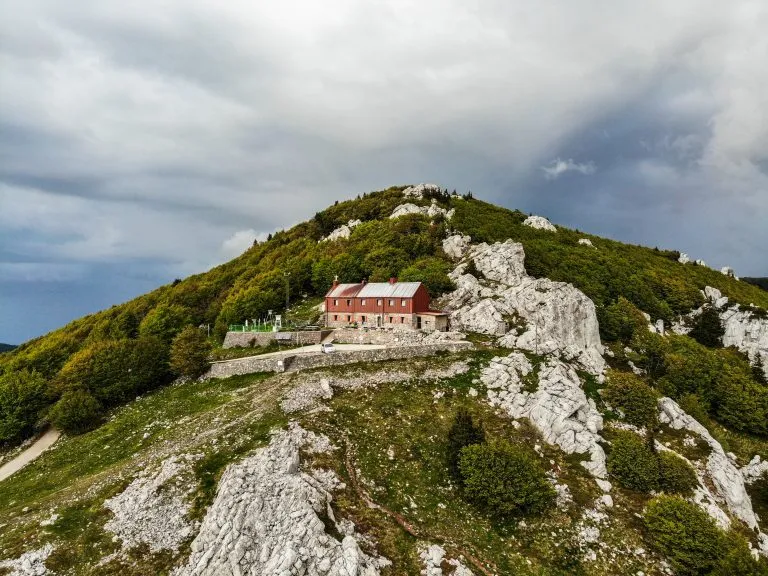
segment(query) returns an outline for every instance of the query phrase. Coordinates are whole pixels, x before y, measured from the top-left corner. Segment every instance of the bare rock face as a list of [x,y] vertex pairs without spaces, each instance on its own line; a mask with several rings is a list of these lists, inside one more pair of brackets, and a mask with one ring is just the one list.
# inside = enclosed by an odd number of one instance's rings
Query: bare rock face
[[327,440],[295,426],[288,430],[277,433],[268,446],[226,470],[220,482],[218,492],[191,547],[192,552],[185,567],[177,570],[176,575],[237,576],[246,574],[256,576],[287,576],[298,574],[309,576],[376,576],[388,561],[370,557],[361,550],[356,539],[347,526],[340,532],[348,534],[340,541],[328,534],[318,514],[325,513],[332,520],[333,514],[329,504],[332,490],[341,483],[331,471],[317,471],[311,475],[300,470],[299,449],[304,445],[311,451],[329,449]]
[[741,470],[742,475],[746,484],[751,484],[760,479],[768,472],[768,460],[762,461],[759,455],[755,455],[751,461],[745,466]]
[[9,570],[8,576],[45,576],[48,572],[45,563],[48,557],[53,552],[54,548],[51,544],[46,544],[42,548],[24,553],[19,558],[15,559],[0,561],[0,569]]
[[460,260],[467,252],[470,246],[471,238],[467,235],[457,235],[459,234],[450,236],[443,240],[443,250],[452,260]]
[[533,392],[524,391],[522,378],[528,375],[533,369],[529,361],[522,353],[514,352],[504,358],[495,357],[482,372],[481,379],[488,389],[488,398],[491,405],[501,407],[513,418],[528,418],[541,433],[547,442],[559,446],[565,453],[588,453],[591,459],[581,464],[595,476],[602,479],[607,476],[605,453],[599,444],[603,421],[593,401],[587,399],[578,376],[572,367],[556,359],[550,359],[540,367],[537,390]]
[[667,424],[674,429],[685,429],[701,437],[710,447],[711,451],[707,463],[707,472],[716,491],[716,496],[722,500],[733,515],[741,520],[752,529],[758,529],[758,520],[752,508],[751,501],[746,489],[742,472],[738,469],[725,452],[720,443],[711,436],[704,426],[682,410],[674,400],[665,397],[658,400],[660,422]]
[[[723,343],[724,347],[733,346],[747,354],[752,362],[756,361],[758,354],[762,359],[766,376],[768,378],[768,318],[759,318],[748,310],[744,310],[738,305],[728,306],[728,297],[722,295],[718,289],[708,286],[703,291],[704,295],[714,307],[720,310],[720,318],[724,327]],[[672,329],[679,334],[687,334],[691,329],[683,322],[676,322]],[[703,308],[700,308],[689,313],[688,318],[694,318],[702,313]]]
[[439,206],[434,198],[430,206],[420,206],[410,203],[403,204],[396,207],[390,217],[390,219],[398,218],[410,214],[419,214],[431,218],[441,215],[447,220],[451,219],[455,211],[455,209],[447,210]]
[[407,198],[411,198],[422,199],[425,192],[439,192],[442,190],[438,185],[429,183],[420,183],[420,184],[406,188],[403,192],[403,196]]
[[166,549],[175,551],[192,534],[192,527],[185,518],[189,508],[188,496],[192,489],[189,485],[177,482],[179,475],[190,466],[182,458],[174,456],[164,461],[159,471],[155,474],[143,474],[134,480],[123,492],[104,502],[104,507],[112,511],[114,516],[104,525],[106,530],[116,535],[122,542],[124,548],[132,548],[143,543],[147,544],[152,552]]
[[350,237],[351,231],[353,228],[361,224],[361,220],[351,220],[346,224],[341,226],[333,231],[326,237],[321,240],[324,241],[332,241],[344,238],[345,239]]
[[[457,329],[482,333],[501,337],[500,342],[503,346],[528,350],[541,354],[557,354],[577,363],[592,374],[601,374],[605,366],[595,307],[590,299],[572,285],[543,278],[538,279],[528,276],[524,266],[524,251],[522,245],[511,240],[502,243],[480,244],[471,248],[467,254],[483,277],[478,279],[469,274],[464,274],[465,264],[459,264],[450,276],[458,288],[447,297],[446,308],[450,310],[452,325]],[[522,320],[517,327],[508,325],[515,319]]]
[[531,227],[537,229],[545,230],[553,232],[557,232],[555,226],[546,218],[541,216],[533,215],[527,218],[523,223],[523,225]]

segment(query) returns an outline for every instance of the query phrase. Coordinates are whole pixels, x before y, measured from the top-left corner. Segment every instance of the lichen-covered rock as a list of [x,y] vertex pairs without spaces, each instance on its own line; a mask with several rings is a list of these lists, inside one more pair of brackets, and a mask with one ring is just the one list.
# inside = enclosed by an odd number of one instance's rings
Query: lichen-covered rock
[[411,214],[417,214],[432,218],[441,215],[447,220],[451,219],[455,211],[454,209],[447,210],[439,206],[434,198],[429,206],[420,206],[410,203],[403,204],[396,207],[390,217],[390,219],[394,219]]
[[425,192],[441,192],[441,189],[438,185],[429,183],[420,183],[420,184],[406,188],[403,192],[403,196],[407,198],[411,198],[422,199]]
[[15,559],[0,561],[0,569],[8,570],[8,576],[44,576],[48,573],[45,562],[55,548],[50,544],[46,544],[40,549],[27,552]]
[[346,238],[350,238],[351,230],[362,223],[360,220],[351,220],[346,224],[341,226],[332,231],[328,236],[322,239],[322,241],[333,241],[339,239]]
[[480,378],[487,388],[489,403],[503,409],[513,418],[528,418],[539,431],[547,442],[558,446],[566,453],[589,454],[590,460],[581,464],[597,478],[607,477],[605,454],[599,443],[601,439],[599,432],[603,426],[603,420],[593,401],[587,399],[575,370],[559,360],[550,359],[539,368],[537,389],[534,393],[523,389],[523,378],[533,370],[531,364],[522,353],[514,352],[505,358],[495,357],[483,371]]
[[741,472],[734,464],[725,452],[720,443],[712,437],[705,427],[684,411],[680,407],[675,401],[666,397],[658,400],[660,421],[674,429],[685,429],[701,437],[709,446],[711,451],[706,464],[706,469],[718,497],[724,502],[731,513],[753,529],[758,528],[758,520],[753,510],[750,498],[746,490],[743,476]]
[[443,240],[443,250],[452,260],[460,260],[466,253],[470,246],[471,240],[470,236],[457,234],[448,237]]
[[545,230],[553,232],[557,232],[555,227],[547,218],[540,216],[536,215],[532,215],[524,220],[523,225],[531,227],[537,229]]
[[114,516],[105,524],[105,530],[114,534],[123,542],[123,548],[132,548],[142,544],[147,544],[153,553],[164,549],[175,551],[191,534],[193,528],[185,517],[190,507],[188,495],[192,490],[190,485],[178,481],[182,471],[189,468],[189,459],[174,456],[164,461],[159,471],[155,474],[144,473],[134,480],[123,492],[104,502],[104,507],[112,511]]
[[458,288],[445,298],[445,308],[451,311],[452,325],[457,329],[501,336],[500,344],[512,348],[516,347],[542,354],[556,354],[576,363],[593,374],[601,374],[605,366],[594,302],[572,285],[543,278],[537,279],[527,275],[524,265],[524,251],[522,245],[511,240],[502,243],[480,244],[470,249],[466,258],[472,259],[483,279],[478,279],[463,273],[466,267],[462,262],[450,275]]
[[192,552],[185,566],[176,571],[176,575],[223,576],[249,575],[364,576],[378,576],[380,567],[390,564],[386,560],[370,557],[361,550],[356,539],[347,526],[342,531],[348,534],[340,541],[328,534],[319,514],[326,514],[332,521],[333,513],[329,505],[331,491],[341,483],[331,471],[309,474],[300,469],[299,449],[306,445],[310,451],[328,448],[327,441],[295,425],[274,435],[269,445],[237,464],[230,466],[222,476],[215,501],[209,509],[198,534],[191,546]]

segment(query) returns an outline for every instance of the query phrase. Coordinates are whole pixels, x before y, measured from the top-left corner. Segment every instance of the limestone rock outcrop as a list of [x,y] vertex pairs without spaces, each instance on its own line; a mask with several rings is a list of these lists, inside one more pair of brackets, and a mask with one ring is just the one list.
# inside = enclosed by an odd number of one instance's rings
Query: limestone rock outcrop
[[540,216],[536,215],[532,215],[524,220],[523,225],[531,227],[537,229],[545,230],[553,232],[557,232],[555,227],[547,218]]
[[745,466],[741,470],[742,475],[746,484],[751,484],[760,479],[768,472],[768,460],[761,460],[760,455],[755,455],[751,461]]
[[376,576],[388,561],[368,556],[360,548],[352,530],[346,525],[339,531],[346,534],[340,541],[327,532],[319,513],[333,521],[333,513],[329,505],[332,490],[341,483],[331,471],[316,471],[311,474],[301,470],[299,452],[302,447],[311,452],[327,450],[329,446],[326,437],[317,436],[295,425],[274,435],[269,445],[237,464],[230,466],[222,476],[215,501],[209,509],[198,534],[191,546],[192,552],[185,567],[175,571],[177,575],[191,576],[288,575],[299,574],[310,576]]
[[685,429],[697,435],[708,444],[711,450],[706,466],[707,472],[715,489],[717,497],[726,505],[728,510],[752,529],[756,529],[758,525],[758,520],[753,510],[750,498],[746,490],[743,474],[730,459],[718,441],[713,438],[704,426],[682,410],[675,401],[666,397],[658,400],[660,421],[676,430]]
[[439,192],[442,190],[438,185],[429,183],[420,183],[420,184],[406,188],[403,192],[403,196],[407,198],[411,198],[422,199],[425,192]]
[[50,544],[46,544],[42,548],[24,553],[19,557],[15,559],[0,561],[0,569],[9,571],[7,576],[45,576],[48,572],[45,563],[48,557],[54,551],[54,547]]
[[341,226],[332,231],[328,236],[322,239],[322,241],[332,241],[344,238],[345,239],[350,237],[351,230],[362,223],[360,220],[350,220],[347,224]]
[[513,418],[528,418],[541,433],[547,442],[558,446],[566,453],[589,454],[590,459],[581,464],[596,477],[602,479],[607,476],[605,453],[599,443],[601,439],[599,433],[603,426],[603,420],[593,401],[586,397],[579,378],[574,369],[561,361],[551,358],[539,367],[537,388],[535,392],[524,390],[523,378],[532,373],[533,367],[523,353],[513,352],[508,357],[495,357],[483,371],[480,378],[488,390],[487,394],[490,403],[503,409]]
[[500,344],[511,348],[516,347],[542,354],[558,354],[570,361],[574,361],[593,374],[601,374],[605,366],[594,302],[572,285],[543,278],[538,279],[528,276],[524,264],[525,255],[522,245],[511,240],[502,243],[488,244],[483,243],[472,247],[465,258],[472,259],[482,279],[464,273],[467,264],[462,263],[449,275],[458,288],[446,297],[445,308],[451,311],[451,321],[455,329],[482,333],[501,337]]
[[156,552],[165,549],[175,551],[192,533],[192,527],[185,518],[190,506],[188,495],[192,490],[189,485],[179,482],[181,473],[189,467],[189,459],[174,456],[164,461],[156,474],[142,474],[132,482],[123,492],[104,502],[104,507],[112,511],[114,516],[105,524],[105,530],[112,533],[122,541],[124,548],[132,548],[142,544],[147,544],[151,552]]
[[469,235],[457,235],[459,234],[450,236],[443,240],[443,250],[452,260],[460,260],[466,253],[470,247],[471,239]]
[[432,218],[441,215],[447,220],[450,220],[453,216],[455,209],[446,210],[438,205],[436,200],[433,199],[430,206],[420,206],[410,203],[403,204],[396,207],[390,217],[390,219],[394,219],[411,214],[417,214]]
[[578,244],[587,246],[595,248],[594,247],[594,246],[590,239],[586,238],[582,238],[578,240]]
[[678,259],[678,262],[685,264],[689,263],[691,261],[689,256],[685,253],[681,253]]

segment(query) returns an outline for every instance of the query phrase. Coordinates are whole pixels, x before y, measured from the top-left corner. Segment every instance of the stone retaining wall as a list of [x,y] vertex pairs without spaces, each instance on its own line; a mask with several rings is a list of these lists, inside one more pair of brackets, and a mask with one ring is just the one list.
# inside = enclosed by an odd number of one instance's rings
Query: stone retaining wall
[[384,345],[395,344],[416,343],[425,337],[423,332],[412,330],[364,330],[349,328],[341,328],[333,330],[333,342],[339,343],[358,344],[371,344]]
[[261,372],[272,372],[277,371],[277,361],[282,359],[285,371],[290,372],[328,366],[335,366],[363,362],[376,362],[390,360],[406,359],[433,355],[439,352],[456,352],[473,348],[471,342],[442,342],[436,344],[404,346],[372,350],[350,351],[341,351],[329,354],[313,353],[273,356],[265,358],[251,357],[217,362],[213,363],[205,378],[225,378],[233,376]]
[[319,344],[331,331],[329,330],[318,330],[316,331],[278,332],[228,332],[225,337],[223,348],[243,347],[255,347],[266,346],[280,335],[280,339],[286,341],[290,338],[290,342],[301,345]]

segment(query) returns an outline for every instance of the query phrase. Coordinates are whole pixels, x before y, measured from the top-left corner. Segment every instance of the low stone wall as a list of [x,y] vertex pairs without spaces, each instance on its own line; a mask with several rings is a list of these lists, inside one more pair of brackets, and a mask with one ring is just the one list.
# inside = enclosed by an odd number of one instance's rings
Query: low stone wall
[[319,353],[289,354],[264,358],[252,357],[223,361],[213,363],[205,378],[225,378],[233,376],[261,372],[277,372],[278,360],[282,360],[286,372],[290,372],[321,367],[343,365],[361,362],[376,362],[390,360],[406,359],[433,355],[439,352],[456,352],[473,348],[471,342],[461,342],[444,342],[433,344],[393,347],[381,349],[353,351],[341,351],[328,354]]
[[225,337],[223,348],[243,347],[255,347],[266,346],[274,340],[289,341],[294,344],[305,345],[318,344],[332,331],[328,330],[318,330],[316,331],[278,332],[228,332]]
[[341,328],[333,331],[333,342],[339,343],[356,344],[372,344],[381,345],[418,343],[425,337],[423,332],[412,330],[365,330],[349,328]]

